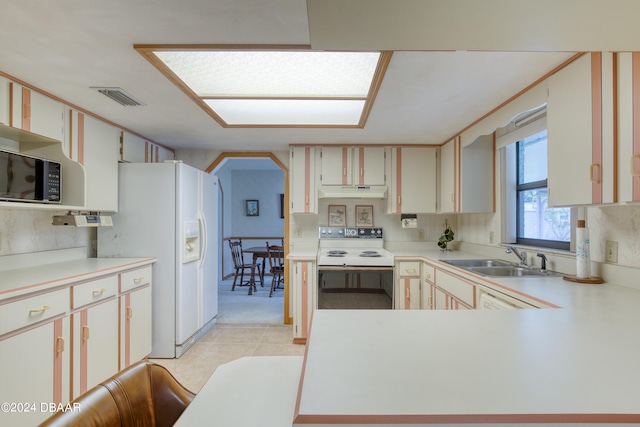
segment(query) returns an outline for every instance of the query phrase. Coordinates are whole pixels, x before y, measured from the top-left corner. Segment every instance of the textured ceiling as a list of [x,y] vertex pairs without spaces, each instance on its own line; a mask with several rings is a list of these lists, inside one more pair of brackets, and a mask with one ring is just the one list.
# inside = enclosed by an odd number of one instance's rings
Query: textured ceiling
[[[0,71],[19,79],[168,147],[225,150],[286,150],[289,144],[340,144],[349,143],[390,144],[441,143],[569,58],[572,53],[476,52],[395,52],[392,59],[365,128],[359,129],[224,129],[132,48],[134,44],[235,44],[310,45],[306,2],[299,0],[138,0],[85,1],[75,0],[3,0],[0,16]],[[120,86],[147,105],[142,107],[123,107],[93,90],[92,86]]]

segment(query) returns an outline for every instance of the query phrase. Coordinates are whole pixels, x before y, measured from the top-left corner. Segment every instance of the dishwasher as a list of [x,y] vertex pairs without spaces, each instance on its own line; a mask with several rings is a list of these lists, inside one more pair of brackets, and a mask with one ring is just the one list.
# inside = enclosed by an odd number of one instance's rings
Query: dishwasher
[[479,292],[478,304],[477,309],[484,310],[511,309],[533,308],[537,308],[537,307],[497,291],[487,288],[478,286]]

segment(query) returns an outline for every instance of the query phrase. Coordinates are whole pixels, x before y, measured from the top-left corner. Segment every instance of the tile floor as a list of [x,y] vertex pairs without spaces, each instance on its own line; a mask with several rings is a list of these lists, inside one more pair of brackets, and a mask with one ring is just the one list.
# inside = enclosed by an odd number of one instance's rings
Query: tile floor
[[236,359],[247,356],[288,355],[303,355],[306,346],[292,343],[292,325],[256,324],[244,324],[236,323],[230,324],[218,323],[179,359],[150,359],[153,361],[167,367],[180,383],[196,394],[218,366]]

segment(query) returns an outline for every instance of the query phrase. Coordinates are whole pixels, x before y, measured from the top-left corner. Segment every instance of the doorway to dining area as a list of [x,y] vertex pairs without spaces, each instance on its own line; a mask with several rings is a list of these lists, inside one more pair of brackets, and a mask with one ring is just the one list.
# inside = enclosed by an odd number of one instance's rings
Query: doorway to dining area
[[[233,157],[233,152],[211,169],[218,176],[222,190],[221,231],[222,240],[221,245],[222,251],[220,265],[222,280],[219,286],[219,300],[218,323],[247,324],[279,324],[286,323],[286,285],[284,281],[270,293],[272,279],[267,252],[267,245],[284,245],[287,212],[285,212],[285,194],[286,170],[278,160],[271,155],[267,157]],[[241,260],[248,268],[237,270],[230,250],[232,241],[236,245],[240,242],[245,252]],[[250,281],[255,283],[255,290],[250,291]]]

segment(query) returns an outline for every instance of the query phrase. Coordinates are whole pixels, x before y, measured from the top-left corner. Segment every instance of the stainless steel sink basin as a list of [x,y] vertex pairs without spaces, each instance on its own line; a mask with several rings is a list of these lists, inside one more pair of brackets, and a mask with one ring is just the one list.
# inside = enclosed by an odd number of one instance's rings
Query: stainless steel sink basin
[[547,276],[552,274],[550,273],[513,265],[509,266],[493,267],[471,267],[466,270],[485,276],[494,277],[513,277],[536,276]]
[[533,277],[558,276],[555,272],[545,271],[523,267],[506,261],[495,259],[460,259],[456,260],[440,260],[449,264],[486,277]]
[[506,261],[495,259],[457,259],[455,260],[441,260],[441,261],[449,264],[455,266],[463,268],[476,267],[485,267],[508,266],[512,266],[512,264]]

